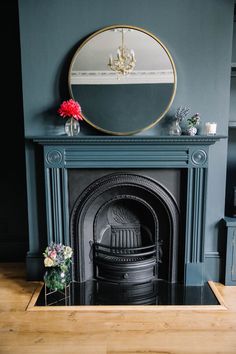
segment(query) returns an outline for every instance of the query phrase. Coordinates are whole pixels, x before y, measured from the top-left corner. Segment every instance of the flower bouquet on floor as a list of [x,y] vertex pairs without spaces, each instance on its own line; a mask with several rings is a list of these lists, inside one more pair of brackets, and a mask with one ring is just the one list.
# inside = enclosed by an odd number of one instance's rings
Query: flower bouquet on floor
[[58,290],[62,290],[71,282],[70,266],[72,262],[72,256],[73,252],[71,247],[62,244],[52,243],[47,246],[43,254],[45,258],[44,259],[44,264],[47,270],[44,276],[44,281],[47,288],[54,291]]

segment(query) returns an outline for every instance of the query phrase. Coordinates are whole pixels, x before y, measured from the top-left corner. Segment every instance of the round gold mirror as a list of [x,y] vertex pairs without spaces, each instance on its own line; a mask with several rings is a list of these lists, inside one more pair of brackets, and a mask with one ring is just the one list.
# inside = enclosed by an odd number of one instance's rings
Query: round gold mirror
[[95,33],[86,39],[78,49],[73,57],[69,70],[69,88],[72,98],[80,103],[85,121],[102,132],[115,135],[131,135],[150,128],[156,124],[168,111],[173,101],[176,90],[176,69],[172,58],[168,50],[157,37],[141,28],[123,25],[107,27]]

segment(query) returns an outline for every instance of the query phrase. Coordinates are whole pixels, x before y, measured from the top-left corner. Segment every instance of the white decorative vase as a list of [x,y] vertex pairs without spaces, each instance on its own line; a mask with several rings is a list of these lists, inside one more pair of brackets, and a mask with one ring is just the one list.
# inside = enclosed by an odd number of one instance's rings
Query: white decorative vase
[[197,128],[195,127],[189,127],[188,129],[187,127],[186,133],[187,135],[194,136],[197,134]]
[[72,117],[71,117],[66,121],[65,126],[65,133],[69,136],[75,136],[79,134],[80,130],[80,126],[79,121],[75,119]]

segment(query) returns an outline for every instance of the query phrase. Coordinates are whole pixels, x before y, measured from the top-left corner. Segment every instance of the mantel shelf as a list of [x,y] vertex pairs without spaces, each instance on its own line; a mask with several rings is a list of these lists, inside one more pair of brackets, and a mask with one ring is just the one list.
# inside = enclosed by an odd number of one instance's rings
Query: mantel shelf
[[105,145],[107,144],[111,145],[115,144],[127,144],[138,145],[142,144],[147,145],[151,144],[160,145],[167,145],[171,144],[178,145],[211,145],[220,140],[221,139],[225,139],[228,137],[223,135],[205,136],[207,135],[187,136],[184,135],[180,136],[116,136],[88,136],[82,135],[74,137],[70,137],[65,135],[55,136],[36,136],[28,137],[26,138],[42,145],[82,145],[93,144],[91,145],[101,144]]

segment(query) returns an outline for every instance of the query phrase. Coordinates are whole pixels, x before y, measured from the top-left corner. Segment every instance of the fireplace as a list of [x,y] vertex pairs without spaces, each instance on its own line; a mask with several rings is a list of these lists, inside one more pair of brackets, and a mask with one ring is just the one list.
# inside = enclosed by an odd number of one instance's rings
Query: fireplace
[[[212,136],[149,137],[135,136],[131,137],[87,136],[73,137],[35,137],[34,141],[44,146],[44,158],[48,244],[52,241],[71,245],[75,250],[73,273],[73,280],[83,282],[93,279],[108,282],[116,282],[123,285],[131,283],[141,287],[142,282],[149,282],[155,279],[164,279],[169,283],[182,282],[186,285],[201,285],[207,280],[204,271],[204,249],[205,235],[206,193],[209,147],[222,137]],[[77,183],[70,185],[73,179],[79,178]],[[172,181],[171,174],[176,176]]]
[[[179,222],[180,214],[179,207],[174,197],[168,189],[158,181],[162,177],[175,185],[175,193],[179,194],[180,171],[167,170],[161,171],[157,170],[153,174],[149,169],[141,171],[125,172],[103,170],[98,172],[89,170],[83,171],[73,170],[69,171],[69,199],[76,199],[70,213],[70,231],[74,252],[74,273],[75,279],[81,282],[89,280],[96,279],[120,283],[141,283],[157,279],[164,279],[170,282],[177,282],[178,268],[178,256]],[[76,198],[77,184],[79,180],[82,185],[90,173],[95,180]],[[103,178],[95,178],[99,174],[104,174]],[[149,177],[150,173],[156,179]]]

